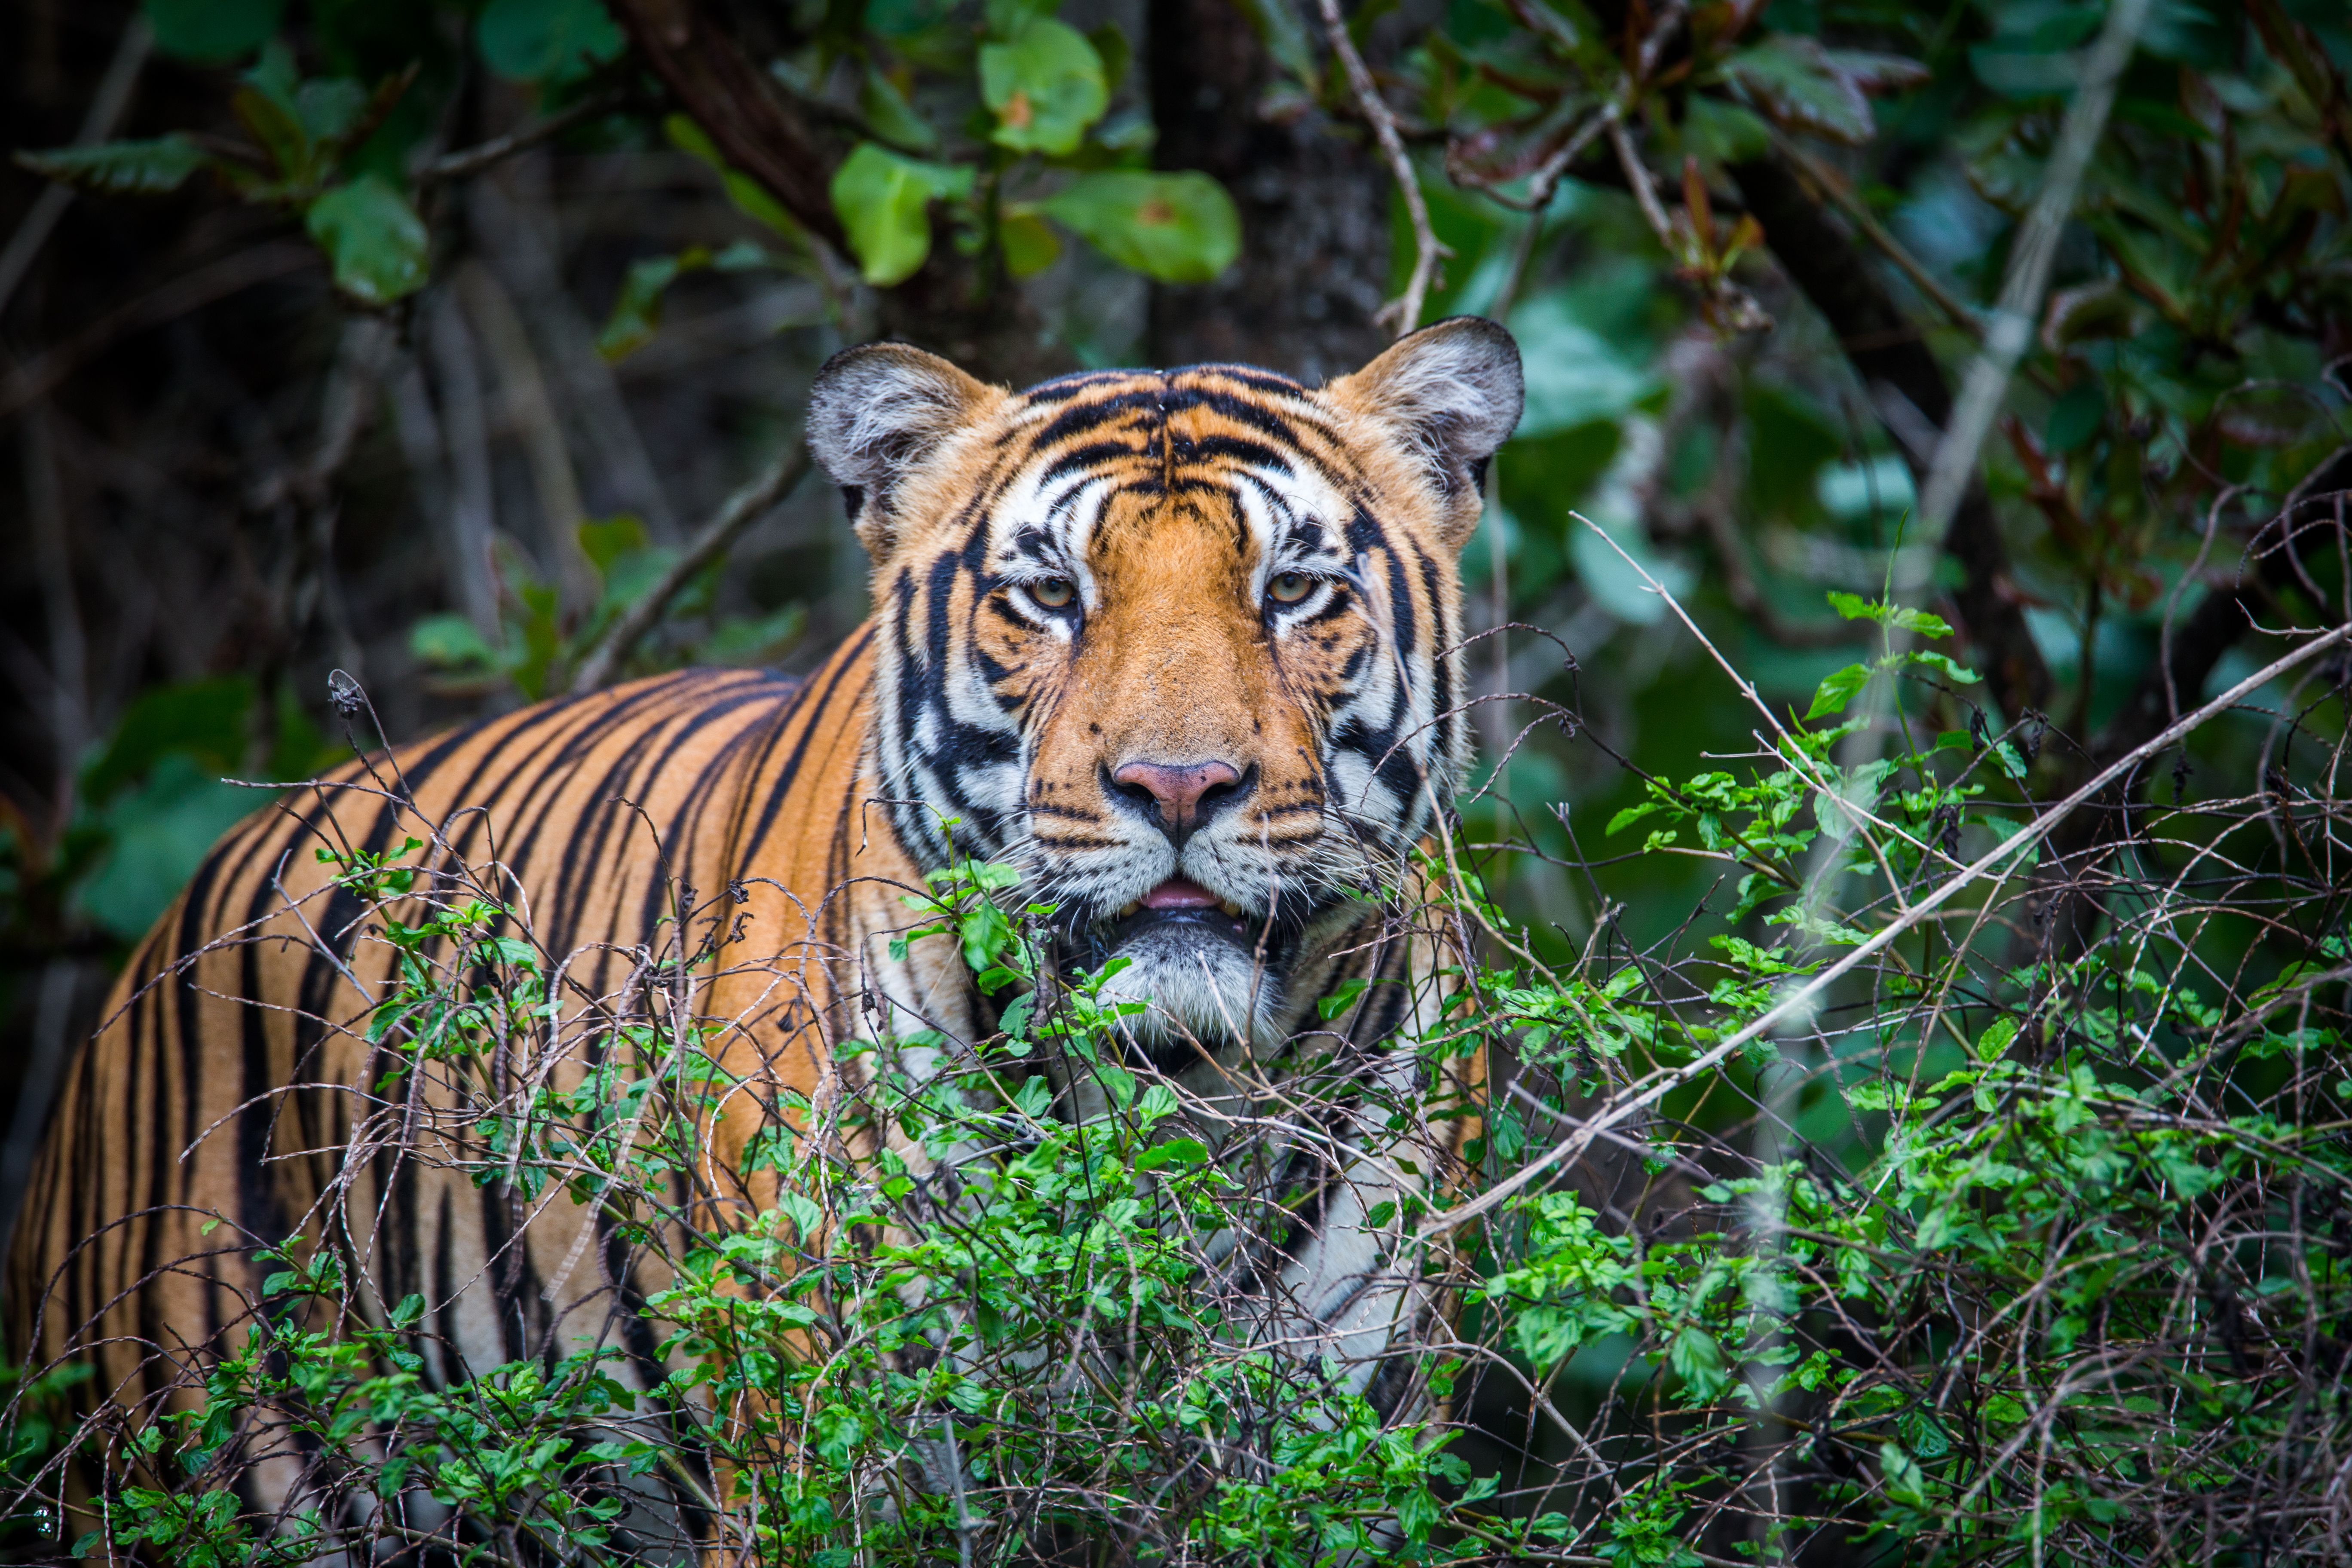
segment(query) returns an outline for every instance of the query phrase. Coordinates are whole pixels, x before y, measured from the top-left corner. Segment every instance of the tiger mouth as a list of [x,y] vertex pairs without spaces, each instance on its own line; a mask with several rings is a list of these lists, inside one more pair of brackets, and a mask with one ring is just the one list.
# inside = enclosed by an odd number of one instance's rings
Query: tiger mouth
[[1250,922],[1239,902],[1221,897],[1183,877],[1169,879],[1119,910],[1113,922],[1114,941],[1147,928],[1173,923],[1194,923],[1246,940]]

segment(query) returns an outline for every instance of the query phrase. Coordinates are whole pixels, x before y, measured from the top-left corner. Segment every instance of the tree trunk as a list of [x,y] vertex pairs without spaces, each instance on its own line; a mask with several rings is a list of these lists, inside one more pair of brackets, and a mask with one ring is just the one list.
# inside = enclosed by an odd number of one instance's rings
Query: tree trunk
[[[763,14],[757,7],[730,7],[722,0],[614,0],[614,13],[652,69],[732,165],[759,182],[814,239],[847,258],[850,248],[828,192],[831,175],[849,149],[843,134],[820,132],[805,110],[761,67]],[[1046,339],[1033,304],[1005,279],[992,258],[964,258],[941,231],[925,265],[913,278],[879,294],[877,326],[881,336],[901,338],[949,357],[975,375],[1020,386],[1071,368],[1066,352]]]
[[1313,384],[1356,369],[1383,348],[1387,337],[1371,320],[1385,297],[1390,259],[1387,176],[1361,135],[1311,110],[1284,119],[1268,118],[1259,108],[1279,70],[1232,0],[1151,0],[1149,21],[1150,87],[1159,132],[1154,162],[1166,170],[1200,169],[1223,183],[1240,208],[1243,234],[1242,256],[1222,278],[1202,285],[1158,285],[1151,291],[1149,349],[1156,364],[1237,360],[1280,371]]

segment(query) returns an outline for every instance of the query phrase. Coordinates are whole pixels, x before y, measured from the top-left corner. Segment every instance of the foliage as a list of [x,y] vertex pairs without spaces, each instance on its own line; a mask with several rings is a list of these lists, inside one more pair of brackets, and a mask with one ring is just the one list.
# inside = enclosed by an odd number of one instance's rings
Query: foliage
[[[1113,115],[1132,50],[1116,23],[1084,34],[1054,15],[1058,0],[993,0],[975,28],[927,3],[828,8],[797,22],[773,78],[855,133],[831,167],[829,198],[862,279],[880,289],[905,282],[931,254],[934,208],[950,223],[959,251],[1029,276],[1060,249],[1045,219],[1063,224],[1118,265],[1160,279],[1196,281],[1216,276],[1236,255],[1239,226],[1231,198],[1207,175],[1151,171],[1150,120],[1132,107]],[[320,5],[306,18],[315,52],[327,59],[382,58],[388,68],[373,85],[342,71],[304,76],[287,38],[283,0],[149,0],[157,47],[174,58],[210,65],[261,55],[230,101],[249,145],[181,133],[16,155],[26,170],[98,192],[161,195],[205,172],[247,200],[294,213],[330,260],[335,283],[356,305],[380,309],[413,294],[429,281],[433,235],[421,210],[436,178],[420,139],[461,81],[444,22],[469,17],[465,55],[562,112],[605,108],[602,136],[642,136],[656,127],[712,164],[790,270],[819,271],[806,227],[761,186],[727,165],[701,125],[625,102],[632,68],[625,35],[600,0],[494,0],[478,9],[417,2],[395,20]],[[616,358],[649,336],[660,291],[679,274],[709,263],[707,247],[643,259],[614,307],[604,345]],[[835,104],[826,87],[845,73],[856,84],[853,104]]]
[[[399,1147],[529,1204],[585,1205],[664,1262],[640,1310],[664,1337],[665,1381],[642,1387],[587,1342],[448,1386],[427,1373],[429,1301],[373,1304],[328,1245],[289,1240],[258,1312],[171,1413],[68,1434],[142,1465],[88,1552],[149,1542],[245,1564],[432,1539],[503,1563],[530,1542],[630,1561],[687,1527],[653,1500],[655,1482],[708,1499],[730,1545],[765,1562],[919,1563],[1112,1540],[1172,1561],[1491,1563],[1553,1555],[1656,1565],[1832,1548],[1911,1562],[2153,1560],[2188,1531],[2210,1551],[2324,1552],[2326,1465],[2286,1461],[2346,1441],[2332,1327],[2346,1310],[2347,889],[2336,777],[2349,736],[2340,674],[2318,682],[2274,792],[2156,811],[2110,879],[2107,935],[2073,952],[2008,936],[2040,870],[1961,871],[2037,811],[2015,735],[1942,726],[1974,672],[1912,652],[1823,680],[1813,721],[1765,710],[1751,766],[1651,784],[1612,830],[1718,862],[1738,896],[1646,952],[1612,940],[1557,968],[1444,856],[1421,941],[1463,920],[1489,932],[1423,1050],[1516,1061],[1518,1087],[1479,1110],[1487,1171],[1541,1176],[1511,1197],[1451,1199],[1472,1228],[1416,1211],[1398,1266],[1462,1297],[1458,1332],[1412,1370],[1440,1401],[1501,1380],[1546,1433],[1535,1479],[1460,1456],[1454,1423],[1348,1393],[1339,1371],[1257,1342],[1223,1249],[1290,1223],[1262,1139],[1126,1051],[1102,973],[1065,973],[1013,871],[963,862],[931,876],[896,945],[950,942],[999,1009],[996,1032],[972,1043],[927,1034],[851,1046],[860,1089],[819,1101],[776,1090],[716,1205],[677,1184],[710,1166],[714,1107],[757,1088],[720,1066],[720,1024],[685,1005],[719,931],[685,906],[658,984],[583,998],[496,885],[410,840],[379,854],[321,850],[397,962],[362,1031],[397,1062],[383,1084],[412,1107]],[[1859,684],[1895,681],[1906,743],[1890,759],[1841,763]],[[302,1511],[272,1522],[241,1511],[240,1468],[292,1451],[310,1456]],[[1307,1039],[1273,1070],[1292,1106],[1361,1090]],[[1790,990],[1865,941],[1880,957],[1795,1012]],[[1843,614],[1940,635],[1933,616],[1853,596]],[[2216,917],[2268,924],[2259,944],[2213,933]],[[1959,896],[1926,921],[1926,890],[1958,877]],[[55,1439],[20,1417],[20,1455]]]
[[[372,89],[349,77],[302,78],[290,49],[276,39],[263,46],[258,62],[241,76],[230,107],[251,143],[232,153],[215,152],[183,134],[16,156],[23,167],[100,192],[155,194],[176,190],[196,173],[208,171],[247,201],[298,214],[331,264],[336,285],[361,305],[382,306],[415,291],[426,280],[428,232],[407,195],[376,173],[354,170],[352,154],[384,122],[413,82],[415,69],[385,78]],[[157,16],[159,43],[199,59],[242,56],[269,35],[258,6],[180,7],[174,5]]]
[[0,835],[0,864],[8,869],[0,924],[12,941],[24,942],[39,927],[92,929],[108,946],[126,951],[163,912],[217,837],[234,822],[266,805],[269,795],[253,784],[298,780],[335,760],[339,754],[287,692],[263,699],[246,677],[229,677],[152,687],[121,715],[110,734],[80,761],[72,818],[46,855],[37,837],[21,830]]
[[[1529,403],[1464,566],[1473,619],[1558,628],[1575,654],[1529,673],[1524,636],[1483,715],[1552,716],[1488,775],[1430,869],[1448,926],[1479,931],[1448,1026],[1497,1064],[1479,1148],[1495,1183],[1552,1161],[1425,1258],[1461,1299],[1454,1341],[1412,1372],[1452,1405],[1401,1422],[1244,1342],[1202,1256],[1217,1230],[1279,1223],[1245,1156],[1113,1043],[1088,979],[1053,975],[1014,882],[970,866],[937,879],[906,940],[953,941],[1004,1012],[986,1042],[871,1041],[869,1091],[835,1105],[788,1105],[733,1174],[758,1202],[720,1226],[676,1203],[723,1079],[698,1030],[626,996],[564,999],[565,1039],[614,1041],[606,1068],[521,1094],[483,1067],[543,1023],[560,965],[489,887],[350,865],[409,965],[369,1020],[448,1093],[437,1152],[482,1184],[608,1211],[675,1273],[651,1313],[675,1376],[649,1389],[563,1351],[447,1388],[417,1374],[426,1335],[306,1243],[284,1239],[284,1291],[168,1418],[58,1432],[70,1365],[27,1382],[10,1452],[26,1529],[55,1524],[58,1445],[123,1443],[144,1462],[116,1535],[236,1562],[310,1557],[327,1535],[416,1527],[484,1561],[526,1561],[532,1540],[619,1562],[673,1544],[656,1494],[726,1503],[745,1547],[777,1562],[934,1562],[1066,1548],[1185,1561],[2326,1561],[2342,1447],[2347,1161],[2342,659],[2303,666],[2071,813],[2097,843],[2045,842],[1923,920],[1919,902],[2136,742],[2117,716],[2182,713],[2254,668],[2231,640],[2344,619],[2340,522],[2284,550],[2281,510],[2346,441],[2352,35],[2319,0],[2155,7],[2103,133],[1983,471],[1997,557],[1905,541],[1923,449],[1849,324],[1818,313],[1748,182],[1786,171],[1945,381],[1972,357],[2104,7],[1990,0],[1933,9],[1848,0],[1672,6],[1456,0],[1437,18],[1355,14],[1451,257],[1429,310],[1506,315],[1525,350]],[[426,132],[475,64],[527,90],[579,147],[677,147],[711,170],[742,233],[629,258],[599,346],[616,361],[652,340],[679,278],[784,271],[887,291],[946,258],[1033,279],[1076,237],[1115,264],[1168,282],[1215,277],[1249,237],[1207,176],[1155,170],[1118,30],[1076,31],[1051,5],[886,3],[797,11],[764,67],[834,136],[823,184],[853,266],[834,278],[820,243],[690,118],[648,100],[639,56],[593,0],[410,7],[388,48],[333,8],[151,0],[160,48],[238,67],[239,152],[190,131],[19,159],[91,191],[163,195],[202,175],[305,225],[354,303],[394,306],[429,276],[443,220]],[[316,737],[278,751],[278,696],[200,685],[141,703],[85,767],[69,833],[7,832],[11,938],[79,921],[127,942],[248,796],[212,779],[314,766]],[[413,645],[450,692],[552,693],[667,559],[617,519],[581,531],[594,602],[567,613],[549,565],[502,555],[499,626],[429,619]],[[1364,116],[1301,6],[1242,0],[1276,70],[1259,120],[1349,139]],[[238,1468],[297,1451],[328,1498],[400,1505],[274,1522],[239,1512]],[[644,667],[790,642],[782,621],[672,631]],[[2021,611],[2030,636],[1998,652],[1951,601],[1971,584]],[[1903,933],[1803,1006],[1727,1047],[1826,968],[1895,927]],[[2234,611],[2201,664],[2180,661],[2213,605]]]
[[[411,629],[411,649],[452,690],[494,690],[508,685],[529,700],[556,695],[625,613],[655,585],[677,557],[675,548],[651,545],[643,521],[626,514],[582,523],[576,531],[579,548],[597,587],[594,598],[583,614],[568,613],[559,585],[540,576],[530,561],[510,545],[499,552],[501,637],[494,642],[463,615],[438,615],[420,621]],[[714,562],[672,600],[668,643],[653,654],[632,656],[637,674],[697,662],[740,662],[777,657],[798,642],[806,611],[795,603],[762,617],[711,617],[709,606],[724,563]],[[695,618],[705,622],[698,636],[674,623]]]
[[[1502,595],[1494,616],[1575,631],[1578,656],[1660,620],[1660,605],[1616,549],[1691,600],[1777,694],[1810,690],[1838,629],[1819,617],[1822,589],[1877,590],[1926,453],[1899,407],[1882,420],[1886,348],[1801,276],[1833,276],[1832,290],[1878,292],[1943,363],[1948,386],[1984,336],[2018,221],[2031,202],[2104,6],[1979,3],[1933,9],[1855,1],[1675,8],[1463,0],[1402,52],[1391,97],[1427,152],[1420,174],[1450,260],[1428,311],[1507,311],[1529,363],[1529,418],[1497,459],[1501,508],[1465,558],[1470,584]],[[2158,644],[2194,607],[2194,587],[2276,551],[2277,506],[2346,440],[2346,397],[2329,372],[2352,318],[2352,148],[2343,134],[2352,47],[2339,6],[2271,0],[2242,6],[2155,6],[2098,142],[2017,384],[1982,463],[2005,537],[1953,542],[1948,560],[1905,563],[1896,583],[2023,605],[2021,636],[1965,624],[2006,716],[2044,708],[2086,745],[2151,670]],[[1757,231],[1759,177],[1790,175],[1824,216],[1820,235]],[[1538,816],[1567,769],[1623,801],[1628,782],[1572,766],[1540,731],[1521,757]],[[1298,84],[1342,112],[1346,88],[1307,71]]]

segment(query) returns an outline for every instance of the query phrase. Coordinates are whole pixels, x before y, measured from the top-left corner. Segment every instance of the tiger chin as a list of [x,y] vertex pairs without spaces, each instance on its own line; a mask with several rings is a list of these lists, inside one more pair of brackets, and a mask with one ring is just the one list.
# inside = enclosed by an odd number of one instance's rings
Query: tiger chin
[[[692,983],[730,1091],[707,1128],[711,1202],[751,1215],[776,1199],[753,1142],[798,1107],[849,1100],[888,1040],[909,1073],[999,1021],[949,938],[908,939],[908,892],[963,858],[1009,863],[1053,916],[1063,972],[1116,970],[1104,994],[1143,1006],[1129,1022],[1141,1058],[1193,1084],[1309,1029],[1329,1032],[1350,1089],[1291,1137],[1279,1095],[1227,1123],[1264,1143],[1290,1234],[1232,1271],[1234,1330],[1320,1362],[1379,1397],[1441,1299],[1405,1243],[1412,1202],[1460,1172],[1480,1062],[1428,1063],[1408,1041],[1439,1035],[1446,957],[1390,919],[1469,754],[1456,553],[1478,523],[1483,468],[1520,416],[1521,365],[1502,327],[1463,317],[1408,335],[1357,373],[1317,388],[1238,364],[1074,374],[1015,394],[907,345],[874,344],[835,355],[813,385],[807,437],[873,560],[873,616],[807,679],[753,670],[687,670],[507,713],[346,766],[231,829],[127,963],[95,1036],[68,1068],[17,1216],[5,1294],[12,1359],[93,1364],[71,1400],[189,1409],[210,1361],[235,1348],[272,1289],[266,1247],[300,1228],[334,1240],[372,1318],[415,1294],[418,1375],[437,1385],[593,1339],[621,1350],[613,1375],[648,1390],[671,1372],[641,1308],[665,1279],[655,1248],[627,1246],[598,1209],[550,1201],[524,1216],[488,1201],[461,1162],[383,1158],[377,1088],[405,1068],[368,1024],[398,973],[338,868],[419,840],[425,876],[484,865],[578,995],[639,995],[644,966],[679,954],[678,892],[699,889],[723,942]],[[471,1139],[473,1101],[421,1072],[404,1079],[402,1121]],[[303,1485],[292,1460],[246,1478],[249,1504],[277,1510]],[[545,1083],[565,1089],[589,1070],[551,1033]],[[112,1479],[76,1470],[70,1540]],[[684,1489],[648,1508],[702,1518]]]

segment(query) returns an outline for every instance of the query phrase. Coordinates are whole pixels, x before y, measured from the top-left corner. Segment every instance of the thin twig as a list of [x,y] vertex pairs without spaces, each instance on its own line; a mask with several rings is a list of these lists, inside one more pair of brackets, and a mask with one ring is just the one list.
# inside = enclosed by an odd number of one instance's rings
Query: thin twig
[[1656,194],[1647,170],[1621,120],[1612,120],[1606,132],[1643,215],[1670,258],[1676,249],[1671,219]]
[[[1559,182],[1570,166],[1584,153],[1595,138],[1622,117],[1623,105],[1613,99],[1580,125],[1572,135],[1529,175],[1528,194],[1522,198],[1480,184],[1478,187],[1493,201],[1513,210],[1541,214],[1549,205]],[[1456,174],[1457,183],[1478,185],[1478,182]]]
[[506,135],[443,155],[420,168],[413,177],[419,187],[426,187],[476,174],[509,158],[540,145],[592,119],[623,105],[629,94],[616,89],[587,99]]
[[1854,227],[1944,313],[1952,326],[1980,344],[1984,340],[1984,326],[1974,311],[1950,291],[1884,226],[1836,173],[1804,151],[1793,139],[1773,127],[1770,132],[1774,147],[1843,212]]
[[1717,1066],[1791,1016],[1808,1012],[1832,984],[1887,947],[1957,896],[2024,852],[2039,846],[2058,826],[2115,783],[2199,727],[2226,712],[2268,682],[2352,638],[2352,622],[2318,635],[2235,685],[2106,767],[2023,829],[1985,853],[1751,1021],[1683,1066],[1652,1074],[1646,1088],[1627,1098],[1616,1098],[1580,1130],[1472,1202],[1433,1215],[1416,1233],[1424,1239],[1443,1236],[1501,1205],[1543,1173],[1577,1157],[1604,1132]]
[[2016,366],[2032,339],[2033,323],[2080,182],[2105,125],[2121,73],[2132,55],[2151,0],[2115,0],[2045,168],[2042,187],[2012,245],[2002,291],[1990,319],[1982,350],[1971,363],[1922,491],[1916,533],[1930,547],[1940,545]]
[[[2116,0],[2085,68],[2084,79],[2062,124],[2036,199],[2012,243],[2001,293],[1928,468],[1906,541],[1940,552],[2017,364],[2029,344],[2061,237],[2090,158],[2105,125],[2122,70],[2130,58],[2151,0]],[[1892,682],[1874,683],[1864,691],[1857,727],[1841,749],[1839,762],[1853,777],[1875,754]],[[1823,888],[1843,860],[1846,835],[1833,832],[1817,842],[1804,907],[1816,908]],[[1898,661],[1909,648],[1913,634],[1889,623],[1885,636],[1885,658]]]
[[1415,263],[1403,293],[1375,313],[1375,321],[1391,325],[1399,338],[1415,330],[1441,259],[1452,252],[1436,238],[1416,174],[1402,141],[1393,113],[1383,100],[1370,71],[1349,37],[1337,0],[1318,0],[1328,37],[1343,65],[1357,103],[1370,123],[1404,203],[1415,242]]
[[[152,33],[142,15],[135,13],[126,27],[72,146],[84,149],[108,140],[126,112],[141,70],[152,48]],[[72,187],[60,182],[47,185],[0,253],[0,314],[4,311],[75,194]]]
[[796,441],[765,470],[729,497],[673,565],[620,617],[582,663],[571,688],[576,695],[592,691],[603,685],[617,664],[658,620],[671,599],[698,573],[723,554],[751,524],[788,496],[810,468],[811,458],[805,442]]
[[270,242],[238,251],[171,279],[150,292],[99,318],[66,340],[21,363],[0,380],[0,419],[5,419],[56,387],[76,370],[121,339],[194,311],[247,288],[320,265],[320,254],[314,245],[289,240]]

